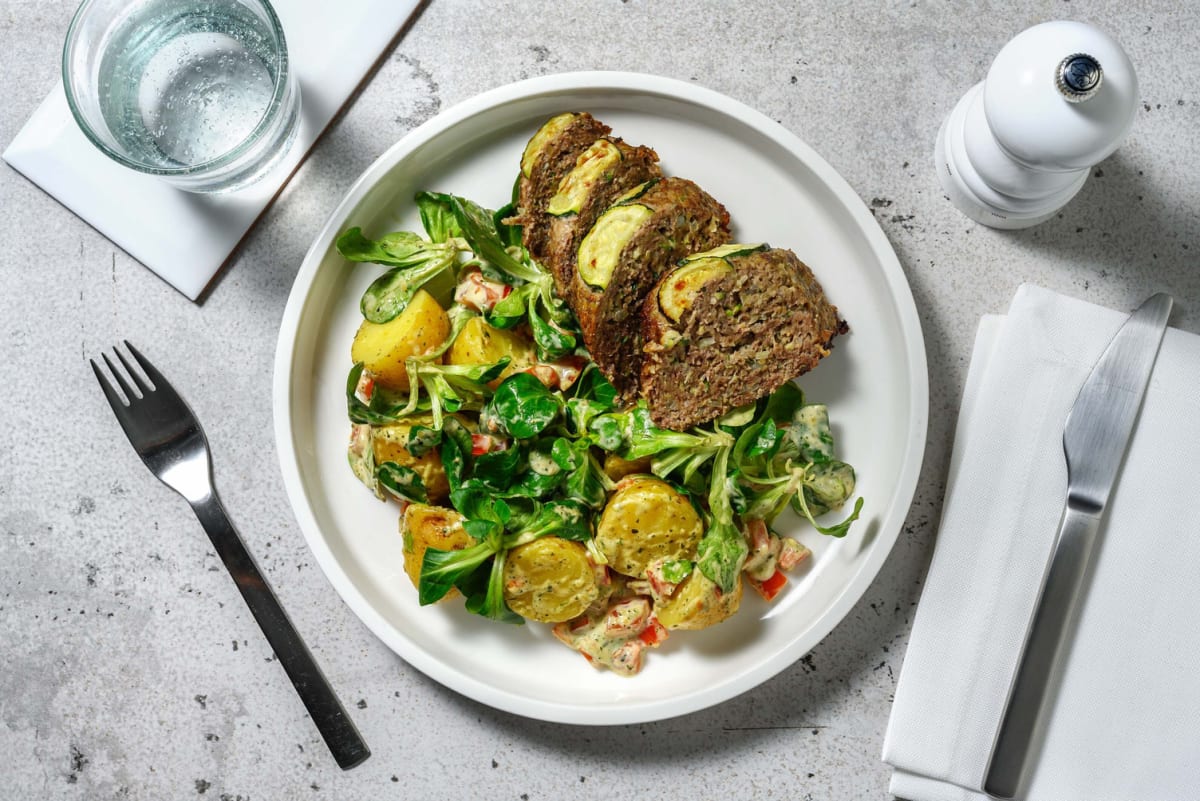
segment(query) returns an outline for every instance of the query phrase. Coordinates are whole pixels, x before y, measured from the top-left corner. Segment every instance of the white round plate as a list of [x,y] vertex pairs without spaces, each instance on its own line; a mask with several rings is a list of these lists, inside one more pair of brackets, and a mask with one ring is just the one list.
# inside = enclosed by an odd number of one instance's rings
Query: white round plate
[[[274,424],[284,481],[300,527],[332,585],[369,628],[407,662],[452,689],[494,707],[537,719],[583,724],[626,724],[666,718],[706,708],[754,687],[806,654],[842,620],[875,577],[900,531],[915,489],[926,438],[928,380],[922,334],[910,290],[894,252],[868,210],[845,181],[806,144],[760,113],[715,92],[679,81],[638,74],[599,72],[555,75],[498,88],[456,106],[408,134],[367,169],[323,226],[300,269],[283,316],[275,366]],[[851,327],[823,364],[799,382],[810,400],[828,403],[840,458],[854,465],[865,504],[862,517],[842,541],[823,537],[788,515],[778,521],[815,552],[771,605],[748,590],[741,611],[729,622],[698,632],[676,631],[660,648],[648,652],[643,671],[631,679],[593,669],[580,655],[557,642],[543,624],[503,625],[471,615],[454,601],[422,608],[403,568],[396,505],[377,501],[352,475],[345,456],[348,432],[344,390],[361,294],[382,267],[350,264],[337,254],[333,242],[348,227],[360,225],[370,237],[394,230],[422,230],[412,198],[420,189],[459,194],[494,209],[508,201],[525,143],[544,120],[565,110],[589,111],[629,143],[650,145],[659,153],[664,173],[691,178],[727,206],[736,238],[792,249],[811,267]]]

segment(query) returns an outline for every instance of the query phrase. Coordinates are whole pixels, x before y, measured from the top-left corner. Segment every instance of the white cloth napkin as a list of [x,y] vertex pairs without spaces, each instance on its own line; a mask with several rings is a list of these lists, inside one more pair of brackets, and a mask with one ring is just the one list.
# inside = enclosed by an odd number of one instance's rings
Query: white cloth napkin
[[[940,530],[898,684],[882,758],[894,767],[890,792],[910,801],[977,801],[987,797],[980,789],[1062,509],[1067,482],[1062,443],[1063,422],[1092,366],[1127,315],[1028,285],[1020,287],[1006,317],[984,317],[979,329],[957,427]],[[1168,328],[1129,448],[1101,528],[1094,566],[1041,749],[1035,757],[1025,796],[1027,801],[1191,801],[1200,799],[1200,484],[1200,337]]]
[[285,33],[290,59],[300,84],[302,109],[298,134],[287,156],[260,181],[234,193],[207,196],[185,193],[151,176],[122,167],[106,157],[85,138],[70,113],[61,83],[50,93],[3,154],[3,159],[189,298],[196,300],[258,217],[285,184],[312,145],[420,3],[415,0],[273,0]]

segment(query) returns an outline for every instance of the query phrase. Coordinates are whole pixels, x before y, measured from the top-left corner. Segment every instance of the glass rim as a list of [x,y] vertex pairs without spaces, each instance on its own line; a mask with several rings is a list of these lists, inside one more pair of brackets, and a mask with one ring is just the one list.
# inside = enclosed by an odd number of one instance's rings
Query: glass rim
[[193,165],[177,167],[159,167],[133,159],[109,145],[95,130],[78,104],[72,79],[70,62],[77,43],[77,37],[84,15],[101,0],[83,0],[73,15],[67,31],[62,53],[61,73],[67,104],[76,123],[89,141],[106,155],[118,163],[143,173],[167,177],[188,176],[224,167],[236,161],[252,148],[273,121],[291,84],[290,60],[282,25],[271,3],[266,0],[256,0],[257,5],[264,9],[270,26],[280,45],[277,51],[277,77],[270,102],[254,129],[234,148],[213,159]]

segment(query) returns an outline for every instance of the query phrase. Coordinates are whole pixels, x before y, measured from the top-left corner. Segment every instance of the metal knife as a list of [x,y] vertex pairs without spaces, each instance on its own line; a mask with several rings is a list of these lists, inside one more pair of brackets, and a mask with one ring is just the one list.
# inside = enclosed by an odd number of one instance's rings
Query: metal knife
[[1073,622],[1097,531],[1131,435],[1174,301],[1162,292],[1147,299],[1116,333],[1082,387],[1065,423],[1063,440],[1068,474],[1067,498],[1050,561],[1037,600],[1032,624],[1023,646],[1017,670],[985,778],[984,790],[994,798],[1013,799],[1022,785],[1026,764],[1049,686],[1053,683],[1066,634]]

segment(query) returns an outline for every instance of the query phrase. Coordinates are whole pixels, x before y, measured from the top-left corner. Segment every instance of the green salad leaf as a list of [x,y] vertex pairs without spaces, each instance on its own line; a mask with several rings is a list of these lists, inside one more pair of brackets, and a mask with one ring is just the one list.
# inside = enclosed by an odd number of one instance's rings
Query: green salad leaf
[[483,414],[484,418],[497,424],[499,429],[519,439],[529,439],[538,435],[558,418],[562,402],[539,380],[529,373],[517,372],[505,379],[496,390]]
[[707,500],[710,513],[710,522],[698,546],[696,567],[724,592],[733,591],[749,551],[746,539],[734,520],[734,513],[728,493],[729,469],[729,455],[732,445],[720,449],[714,457]]
[[428,503],[427,492],[420,474],[411,468],[391,461],[386,461],[376,467],[376,477],[380,485],[397,497],[406,500],[419,503]]
[[365,237],[360,228],[355,227],[348,230],[337,239],[336,246],[342,256],[353,262],[369,262],[393,266],[373,281],[364,293],[360,302],[360,310],[364,318],[374,323],[385,323],[399,315],[407,306],[418,290],[449,271],[457,262],[460,250],[456,240],[431,242],[414,233],[400,232],[390,233],[378,240],[371,240]]
[[432,242],[441,243],[464,236],[462,230],[455,215],[451,195],[424,191],[414,197],[425,230]]

